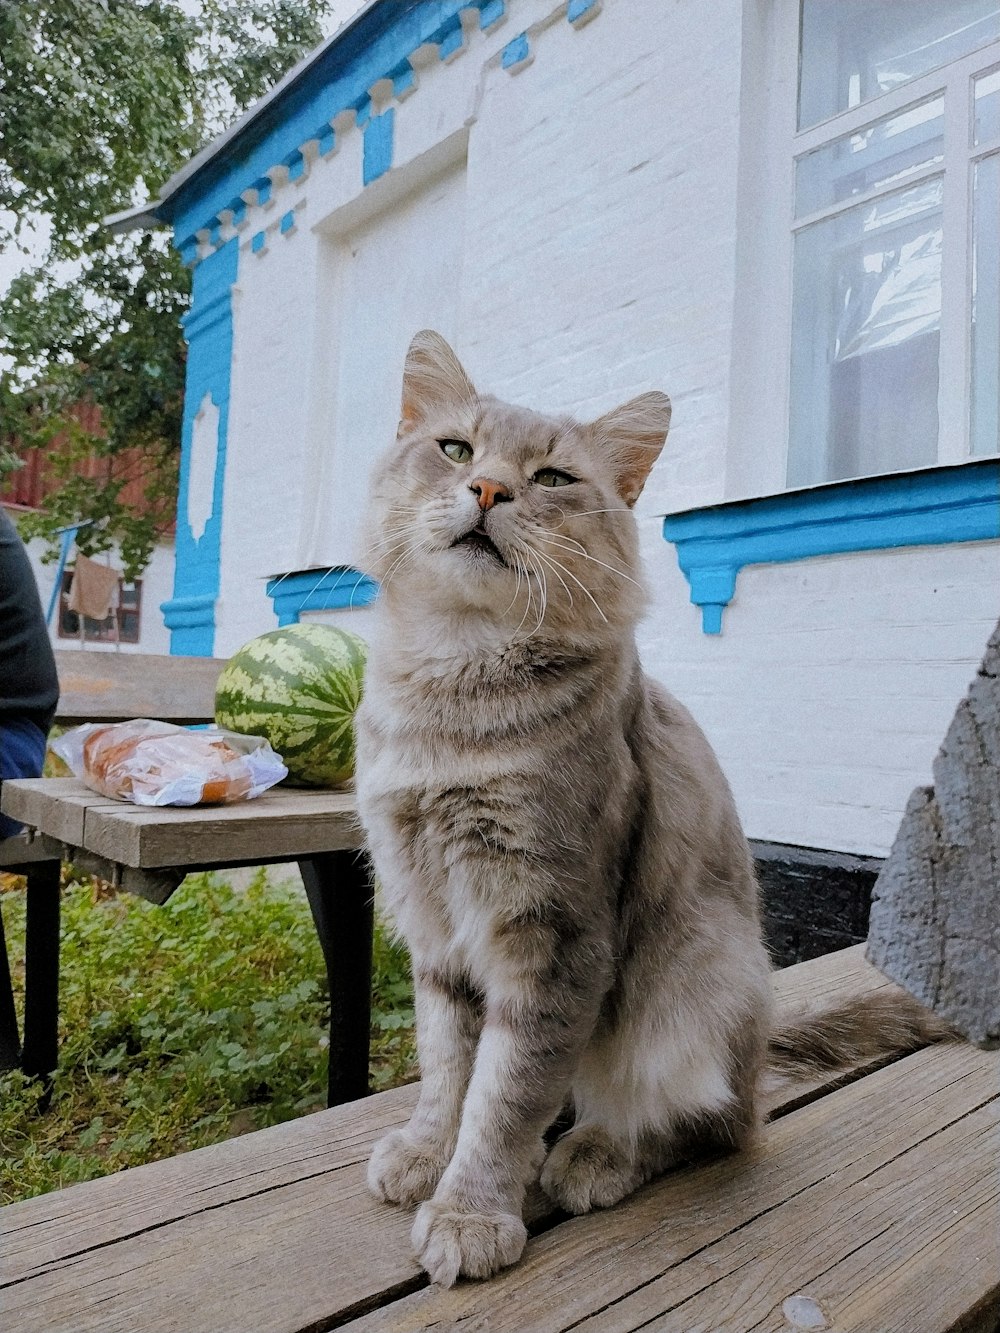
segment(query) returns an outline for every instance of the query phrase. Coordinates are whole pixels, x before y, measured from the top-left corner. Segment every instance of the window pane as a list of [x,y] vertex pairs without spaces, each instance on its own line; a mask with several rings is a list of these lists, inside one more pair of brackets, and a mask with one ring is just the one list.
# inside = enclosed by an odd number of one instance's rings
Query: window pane
[[1000,155],[993,155],[976,164],[974,171],[973,239],[974,253],[972,349],[972,418],[971,445],[973,454],[987,454],[1000,451],[1000,311]]
[[996,69],[978,78],[975,83],[975,100],[974,145],[984,144],[1000,136],[1000,69]]
[[943,160],[943,97],[939,97],[879,121],[855,133],[842,136],[799,159],[796,164],[796,215],[801,216],[881,186],[902,182],[911,172]]
[[898,191],[802,229],[795,239],[788,485],[797,486],[934,464],[937,455],[938,421],[937,413],[942,231],[941,217],[942,179],[937,177],[907,190]]
[[873,0],[802,0],[799,108],[799,128],[804,128],[880,95],[1000,38],[1000,3],[996,0]]

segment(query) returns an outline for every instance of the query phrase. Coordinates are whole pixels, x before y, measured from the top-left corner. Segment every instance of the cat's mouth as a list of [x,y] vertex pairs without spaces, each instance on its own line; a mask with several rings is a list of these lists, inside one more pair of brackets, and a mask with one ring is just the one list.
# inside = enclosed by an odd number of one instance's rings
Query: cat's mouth
[[502,565],[506,565],[506,562],[496,546],[481,526],[477,526],[452,543],[452,549],[461,548],[469,551],[476,556],[482,555],[496,560]]

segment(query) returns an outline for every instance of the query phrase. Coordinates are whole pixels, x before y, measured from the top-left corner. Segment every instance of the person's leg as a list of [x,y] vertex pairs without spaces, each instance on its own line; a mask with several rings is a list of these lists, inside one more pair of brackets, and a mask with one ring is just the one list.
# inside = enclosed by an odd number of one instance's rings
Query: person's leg
[[[19,778],[32,778],[41,776],[44,763],[47,739],[45,733],[33,722],[26,718],[0,718],[0,780]],[[11,837],[20,832],[21,824],[0,813],[0,839]]]

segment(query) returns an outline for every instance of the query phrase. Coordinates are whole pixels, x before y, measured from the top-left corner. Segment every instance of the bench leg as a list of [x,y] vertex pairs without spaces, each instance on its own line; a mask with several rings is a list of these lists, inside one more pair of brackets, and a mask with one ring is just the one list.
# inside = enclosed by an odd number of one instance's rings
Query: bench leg
[[13,990],[3,925],[2,911],[0,911],[0,1072],[18,1068],[20,1061],[20,1041],[13,995]]
[[43,861],[27,870],[24,1039],[20,1065],[26,1074],[48,1081],[58,1062],[57,1026],[58,1021],[60,891],[60,861]]
[[298,861],[325,960],[331,1004],[329,1059],[328,1106],[333,1106],[365,1096],[368,1091],[371,1008],[371,972],[373,921],[373,891],[367,859],[361,853],[347,851],[322,854]]

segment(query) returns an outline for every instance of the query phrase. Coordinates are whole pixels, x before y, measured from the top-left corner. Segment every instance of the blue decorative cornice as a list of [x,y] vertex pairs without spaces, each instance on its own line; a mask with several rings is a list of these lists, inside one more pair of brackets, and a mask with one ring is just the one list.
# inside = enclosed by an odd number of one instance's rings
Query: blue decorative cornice
[[390,169],[392,163],[393,147],[394,109],[390,107],[382,114],[370,116],[363,129],[363,184],[367,185],[378,178]]
[[416,82],[409,57],[422,46],[436,45],[441,60],[453,59],[466,45],[460,15],[463,10],[478,11],[480,28],[489,30],[505,16],[505,0],[391,0],[362,13],[338,39],[322,50],[302,74],[222,149],[157,206],[157,215],[173,224],[178,247],[189,258],[196,233],[211,228],[223,212],[235,210],[246,189],[257,188],[259,204],[271,191],[268,173],[283,163],[292,179],[305,172],[304,145],[317,142],[323,152],[333,148],[331,123],[345,111],[354,111],[363,127],[370,114],[369,90],[382,79],[391,79],[395,96],[404,95]]
[[691,601],[702,609],[704,633],[721,633],[723,611],[734,595],[738,573],[745,565],[789,561],[847,552],[1000,538],[1000,461],[984,460],[967,464],[832,483],[778,495],[727,503],[665,516],[663,527],[664,537],[676,545],[680,567],[690,583]]
[[374,601],[378,593],[378,583],[351,567],[335,566],[288,573],[267,582],[266,590],[273,603],[280,626],[297,623],[302,612],[334,609],[363,607]]
[[[480,30],[490,31],[506,17],[511,0],[383,0],[360,13],[344,30],[317,50],[245,119],[166,185],[160,199],[150,206],[154,216],[173,225],[175,242],[186,263],[194,265],[223,240],[227,226],[243,223],[248,202],[263,207],[272,197],[276,183],[303,181],[315,156],[324,157],[333,152],[337,137],[332,123],[347,112],[354,114],[354,123],[364,134],[363,185],[373,182],[392,167],[393,107],[372,106],[372,89],[388,80],[394,100],[401,101],[416,89],[417,78],[412,58],[422,48],[436,47],[440,61],[449,62],[468,48],[462,14],[477,14]],[[501,65],[512,74],[524,69],[533,58],[527,31],[514,38],[501,52]],[[569,0],[564,15],[576,29],[600,13],[602,0]]]

